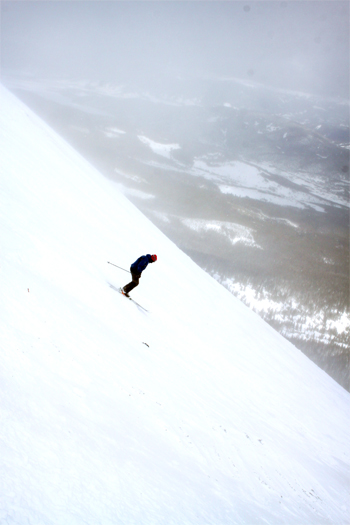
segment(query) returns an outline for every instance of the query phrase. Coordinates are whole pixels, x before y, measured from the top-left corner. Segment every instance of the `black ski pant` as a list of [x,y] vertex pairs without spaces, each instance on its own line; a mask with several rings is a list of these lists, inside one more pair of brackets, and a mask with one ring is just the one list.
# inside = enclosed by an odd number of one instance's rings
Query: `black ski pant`
[[123,287],[125,293],[129,293],[132,290],[137,286],[139,285],[139,280],[141,276],[141,274],[135,274],[131,272],[132,277],[132,281]]

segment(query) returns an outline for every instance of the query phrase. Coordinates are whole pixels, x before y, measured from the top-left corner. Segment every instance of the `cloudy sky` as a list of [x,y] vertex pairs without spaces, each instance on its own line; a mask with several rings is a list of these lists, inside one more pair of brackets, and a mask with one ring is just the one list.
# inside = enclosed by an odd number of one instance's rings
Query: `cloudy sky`
[[329,96],[349,97],[349,3],[345,1],[258,1],[254,2],[224,1],[36,1],[1,1],[1,62],[2,74],[17,70],[39,75],[97,80],[134,81],[178,75],[212,76],[249,78],[258,82],[288,89],[319,93]]

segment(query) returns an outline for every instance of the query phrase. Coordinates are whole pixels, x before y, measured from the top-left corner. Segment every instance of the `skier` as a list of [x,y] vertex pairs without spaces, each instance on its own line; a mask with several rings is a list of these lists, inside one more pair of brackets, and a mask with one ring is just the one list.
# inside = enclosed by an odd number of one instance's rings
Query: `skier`
[[125,296],[130,297],[129,292],[139,285],[139,280],[141,276],[142,271],[146,268],[148,264],[157,261],[157,255],[152,255],[148,254],[138,258],[135,262],[131,265],[130,270],[132,277],[132,281],[120,289]]

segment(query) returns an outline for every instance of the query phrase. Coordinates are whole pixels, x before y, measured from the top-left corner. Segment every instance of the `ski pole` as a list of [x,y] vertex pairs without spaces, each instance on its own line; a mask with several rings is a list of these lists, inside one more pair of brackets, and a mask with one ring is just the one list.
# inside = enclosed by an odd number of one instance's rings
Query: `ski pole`
[[130,271],[123,268],[119,266],[115,265],[115,264],[108,261],[107,263],[112,265],[127,272],[128,273],[130,273]]

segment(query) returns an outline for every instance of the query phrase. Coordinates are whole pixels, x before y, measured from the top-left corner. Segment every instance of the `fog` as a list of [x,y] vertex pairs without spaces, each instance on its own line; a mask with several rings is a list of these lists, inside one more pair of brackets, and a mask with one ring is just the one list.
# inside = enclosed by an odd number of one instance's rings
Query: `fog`
[[167,83],[175,76],[206,76],[247,78],[263,84],[285,89],[315,93],[335,97],[349,97],[349,3],[336,1],[256,2],[139,2],[79,1],[75,2],[28,1],[24,2],[1,2],[1,72],[24,71],[33,75],[143,83],[148,86],[161,85],[167,90]]
[[349,288],[349,2],[307,0],[290,2],[108,1],[49,1],[1,2],[1,73],[3,82],[104,175],[112,179],[137,207],[200,266],[256,312],[350,391],[349,364],[350,333]]

